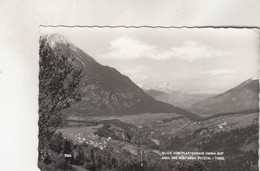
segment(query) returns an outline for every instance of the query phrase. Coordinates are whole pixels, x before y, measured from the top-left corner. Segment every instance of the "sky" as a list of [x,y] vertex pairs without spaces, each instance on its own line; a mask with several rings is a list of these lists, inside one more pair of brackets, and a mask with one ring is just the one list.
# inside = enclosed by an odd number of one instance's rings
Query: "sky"
[[72,43],[90,55],[101,64],[116,68],[118,71],[127,76],[139,86],[150,89],[158,86],[163,83],[171,83],[177,89],[184,91],[194,91],[198,90],[223,92],[250,78],[258,77],[259,61],[259,31],[252,29],[200,29],[196,28],[188,29],[168,29],[158,28],[154,29],[148,28],[60,28],[41,27],[40,34],[48,34],[57,33],[61,34]]

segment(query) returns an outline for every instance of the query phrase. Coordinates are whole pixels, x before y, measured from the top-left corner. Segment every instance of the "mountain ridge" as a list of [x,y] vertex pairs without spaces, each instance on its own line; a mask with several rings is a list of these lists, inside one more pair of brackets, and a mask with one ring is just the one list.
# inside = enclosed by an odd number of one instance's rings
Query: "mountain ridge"
[[202,113],[217,114],[233,112],[247,111],[256,110],[254,111],[259,111],[258,102],[259,104],[259,80],[257,79],[249,79],[232,88],[220,94],[206,99],[202,101],[198,102],[193,105],[193,111],[195,112]]
[[175,105],[183,108],[188,109],[195,103],[199,101],[203,100],[214,95],[215,95],[216,92],[214,91],[183,91],[176,89],[174,85],[171,83],[162,83],[162,84],[146,91],[147,93],[157,100],[160,101]]
[[[163,112],[168,113],[180,113],[190,117],[197,117],[194,114],[178,107],[162,102],[156,100],[146,93],[126,76],[122,74],[112,67],[102,65],[95,61],[95,59],[68,41],[63,36],[57,35],[46,35],[41,38],[48,39],[44,46],[50,46],[53,52],[55,57],[60,57],[67,58],[68,62],[72,65],[75,70],[81,71],[82,75],[77,88],[75,90],[81,98],[79,101],[70,105],[69,109],[63,111],[78,113],[83,113],[86,115],[124,115],[142,113],[150,112],[155,113]],[[73,80],[73,76],[68,76],[68,79]],[[66,84],[66,80],[65,82],[62,84]]]

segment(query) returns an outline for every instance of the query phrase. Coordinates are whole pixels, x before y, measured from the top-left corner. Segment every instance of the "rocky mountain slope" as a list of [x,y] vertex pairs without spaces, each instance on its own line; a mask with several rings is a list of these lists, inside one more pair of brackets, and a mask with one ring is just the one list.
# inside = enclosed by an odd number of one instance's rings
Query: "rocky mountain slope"
[[[154,113],[162,112],[171,113],[180,113],[190,117],[196,117],[195,115],[178,107],[162,102],[156,100],[146,93],[129,79],[127,76],[123,75],[115,69],[107,66],[102,65],[97,62],[90,56],[67,40],[62,35],[56,34],[43,36],[46,40],[42,47],[45,48],[49,46],[50,50],[48,53],[53,53],[54,58],[64,58],[66,61],[65,65],[80,73],[80,79],[76,79],[77,87],[72,88],[70,92],[76,96],[67,96],[66,102],[63,113],[67,114],[96,115],[121,115],[141,113],[149,112]],[[63,85],[62,89],[66,90],[71,87],[71,83],[73,83],[76,75],[72,72],[71,73],[63,74],[64,79],[60,81],[56,80],[52,83]],[[62,72],[60,69],[54,72]],[[60,96],[56,96],[57,100],[59,100]]]
[[258,111],[259,95],[259,80],[257,79],[248,79],[237,86],[223,93],[213,97],[208,98],[193,105],[193,109],[195,112],[209,114],[218,114],[222,113],[239,112],[243,112]]

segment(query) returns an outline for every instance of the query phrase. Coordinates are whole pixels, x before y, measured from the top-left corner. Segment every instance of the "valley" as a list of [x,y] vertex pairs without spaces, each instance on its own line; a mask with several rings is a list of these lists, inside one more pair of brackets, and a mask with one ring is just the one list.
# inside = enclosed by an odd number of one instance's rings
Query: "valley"
[[[61,128],[57,129],[62,135],[72,140],[78,144],[89,144],[94,147],[103,150],[108,147],[112,147],[115,153],[122,153],[122,150],[140,159],[141,150],[145,154],[151,154],[161,156],[162,151],[169,150],[174,151],[178,151],[182,150],[187,151],[203,151],[211,145],[209,144],[214,137],[224,133],[232,135],[236,130],[245,130],[255,125],[258,129],[258,113],[254,113],[246,114],[242,113],[233,115],[217,116],[214,118],[202,119],[199,121],[193,121],[178,114],[160,113],[157,114],[146,113],[142,114],[117,116],[110,116],[76,117],[80,121],[77,126]],[[242,143],[237,141],[239,149],[244,152],[252,151],[253,152],[257,152],[258,146],[257,140],[258,136],[257,131],[251,135],[241,134],[235,136],[246,136]],[[226,154],[225,157],[229,161],[229,150],[220,149],[212,147],[210,149],[215,152],[222,151]],[[85,126],[82,121],[92,122],[97,126]],[[130,129],[134,129],[134,133],[129,132]],[[230,146],[226,144],[226,149]]]
[[[109,171],[124,170],[134,171],[138,170],[149,171],[166,171],[170,170],[181,171],[219,171],[240,171],[249,170],[256,171],[258,166],[258,127],[259,111],[258,107],[259,79],[249,79],[222,93],[211,91],[182,92],[175,89],[174,85],[165,83],[155,89],[143,90],[127,76],[122,74],[114,68],[99,63],[92,57],[67,40],[60,34],[40,36],[39,109],[39,167],[43,171],[53,170],[58,171],[73,171],[78,170]],[[205,152],[224,152],[224,160],[219,161],[189,160],[162,160],[162,151]]]
[[[92,135],[93,139],[91,140],[97,139],[94,135],[95,132],[106,124],[114,125],[118,125],[120,124],[126,127],[135,127],[135,129],[141,131],[145,134],[148,134],[149,137],[155,139],[162,135],[181,136],[191,134],[195,131],[199,129],[204,129],[211,133],[216,133],[222,131],[226,131],[228,132],[234,129],[243,128],[253,125],[258,123],[258,113],[243,114],[245,113],[231,115],[221,116],[217,116],[213,118],[203,118],[197,121],[193,121],[187,118],[181,117],[182,115],[165,113],[155,114],[144,113],[144,114],[129,115],[117,116],[101,116],[85,117],[87,116],[77,118],[79,122],[76,126],[61,128],[56,130],[73,139],[70,135],[75,135],[79,133],[83,133],[88,135]],[[84,126],[84,121],[88,123],[93,121],[93,124],[98,124],[95,126]],[[114,123],[111,121],[119,121]],[[106,123],[104,121],[108,121]]]

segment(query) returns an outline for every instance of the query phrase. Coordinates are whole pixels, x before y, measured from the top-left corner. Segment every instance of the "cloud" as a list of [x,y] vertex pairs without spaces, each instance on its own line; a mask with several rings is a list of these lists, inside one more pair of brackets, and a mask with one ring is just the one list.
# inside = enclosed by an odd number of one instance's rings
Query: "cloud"
[[172,58],[176,58],[184,60],[191,62],[204,58],[209,58],[221,56],[228,54],[220,50],[198,42],[189,41],[185,42],[182,46],[169,48],[168,50],[159,50],[157,46],[153,45],[146,44],[140,41],[141,40],[134,39],[127,37],[121,37],[117,39],[110,42],[109,53],[100,56],[107,58],[128,59],[147,58],[151,58],[157,60],[164,60]]
[[199,73],[202,75],[216,76],[221,75],[227,75],[236,74],[236,71],[232,70],[228,70],[219,69],[215,70],[209,70],[201,72]]
[[109,49],[111,51],[107,54],[102,57],[109,58],[129,59],[131,59],[145,57],[149,57],[156,53],[156,46],[152,45],[148,45],[143,43],[138,40],[135,40],[128,37],[122,37],[110,42],[110,46]]

